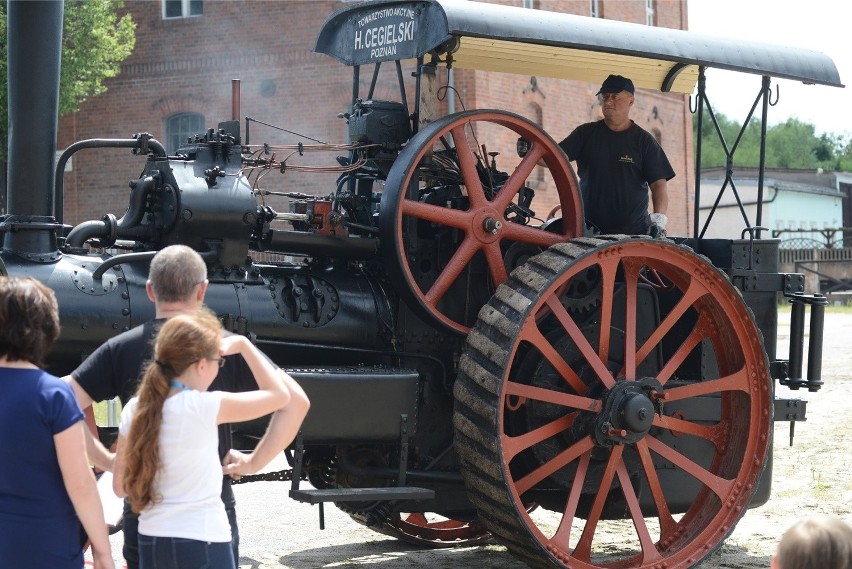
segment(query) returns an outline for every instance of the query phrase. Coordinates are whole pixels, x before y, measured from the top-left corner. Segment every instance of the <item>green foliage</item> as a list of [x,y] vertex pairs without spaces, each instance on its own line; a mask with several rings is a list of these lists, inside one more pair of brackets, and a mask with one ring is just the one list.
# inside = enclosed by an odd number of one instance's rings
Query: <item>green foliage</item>
[[[811,169],[822,168],[826,170],[852,171],[852,140],[847,136],[831,133],[816,135],[814,125],[800,121],[796,118],[789,118],[784,122],[767,128],[765,166],[773,168]],[[715,114],[715,123],[706,111],[703,116],[703,128],[701,144],[702,167],[724,167],[726,163],[725,147],[730,152],[734,149],[734,165],[742,167],[755,167],[759,165],[761,120],[752,118],[740,137],[740,125],[723,114]],[[697,153],[698,120],[696,113],[693,117],[693,135]],[[721,141],[718,132],[722,135]]]
[[[76,111],[85,100],[105,92],[104,80],[115,76],[120,72],[120,63],[130,55],[135,45],[135,24],[129,14],[119,15],[124,6],[123,2],[108,0],[66,0],[64,9],[63,40],[60,81],[59,106],[60,116]],[[1,2],[0,7],[0,78],[3,86],[0,95],[0,160],[4,160],[6,155],[8,119],[7,67],[6,2]]]

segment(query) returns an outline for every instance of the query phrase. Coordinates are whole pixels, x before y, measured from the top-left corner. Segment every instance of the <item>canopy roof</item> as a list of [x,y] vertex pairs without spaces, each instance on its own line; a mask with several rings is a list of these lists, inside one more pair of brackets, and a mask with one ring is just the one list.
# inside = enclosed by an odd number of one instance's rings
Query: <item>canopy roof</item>
[[719,37],[680,30],[568,14],[464,0],[376,0],[349,6],[333,14],[320,30],[315,51],[329,55],[350,66],[439,54],[442,60],[451,54],[453,67],[552,77],[600,83],[610,72],[630,77],[637,87],[668,92],[693,93],[700,66],[801,81],[807,83],[843,87],[835,65],[831,58],[819,51]]

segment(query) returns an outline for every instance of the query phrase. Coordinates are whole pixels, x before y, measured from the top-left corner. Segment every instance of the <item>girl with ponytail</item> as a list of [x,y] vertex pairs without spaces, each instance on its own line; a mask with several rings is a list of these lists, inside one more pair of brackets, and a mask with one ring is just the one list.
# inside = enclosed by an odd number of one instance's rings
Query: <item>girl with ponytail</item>
[[[139,518],[140,567],[162,569],[203,566],[213,569],[235,569],[236,563],[231,546],[231,530],[221,497],[222,469],[218,454],[218,424],[251,420],[271,413],[287,405],[291,396],[279,371],[246,337],[234,335],[223,336],[220,322],[210,311],[203,309],[198,313],[173,316],[164,323],[156,338],[153,361],[146,368],[137,393],[122,410],[115,466],[114,489],[119,496],[126,496]],[[225,355],[242,354],[258,383],[258,391],[238,393],[206,391],[217,375]]]

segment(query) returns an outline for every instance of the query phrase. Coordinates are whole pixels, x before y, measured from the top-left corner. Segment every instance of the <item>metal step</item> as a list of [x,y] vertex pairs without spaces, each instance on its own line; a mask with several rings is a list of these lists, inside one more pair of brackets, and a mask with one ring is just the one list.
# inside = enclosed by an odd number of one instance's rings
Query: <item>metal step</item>
[[289,496],[296,501],[314,504],[329,502],[383,501],[392,500],[425,500],[434,499],[435,495],[434,490],[416,487],[381,487],[377,488],[344,488],[322,489],[290,489]]

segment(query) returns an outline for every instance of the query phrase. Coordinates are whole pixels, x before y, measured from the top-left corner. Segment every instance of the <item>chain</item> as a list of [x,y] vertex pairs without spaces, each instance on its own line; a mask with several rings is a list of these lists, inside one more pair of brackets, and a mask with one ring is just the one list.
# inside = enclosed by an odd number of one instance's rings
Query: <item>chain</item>
[[[244,475],[237,479],[236,480],[232,479],[232,485],[259,481],[292,481],[293,473],[292,469],[287,469],[283,470],[250,475]],[[307,480],[306,474],[302,474],[301,480]]]

